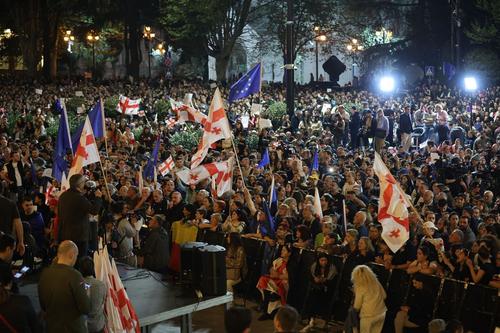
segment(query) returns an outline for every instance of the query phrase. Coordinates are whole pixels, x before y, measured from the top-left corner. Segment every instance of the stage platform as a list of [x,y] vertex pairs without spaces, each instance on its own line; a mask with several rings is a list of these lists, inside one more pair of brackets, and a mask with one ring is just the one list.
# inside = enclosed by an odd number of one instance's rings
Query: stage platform
[[[142,332],[149,332],[150,326],[165,321],[175,318],[181,317],[181,333],[192,333],[192,313],[220,305],[224,305],[229,306],[233,300],[233,296],[230,292],[225,295],[216,297],[204,296],[200,299],[197,298],[196,293],[193,288],[184,286],[176,285],[170,282],[162,281],[160,275],[156,273],[142,269],[137,269],[122,265],[118,265],[117,267],[128,295],[137,313],[139,320]],[[19,285],[21,293],[30,297],[37,312],[40,311],[37,288],[38,274],[26,277]]]

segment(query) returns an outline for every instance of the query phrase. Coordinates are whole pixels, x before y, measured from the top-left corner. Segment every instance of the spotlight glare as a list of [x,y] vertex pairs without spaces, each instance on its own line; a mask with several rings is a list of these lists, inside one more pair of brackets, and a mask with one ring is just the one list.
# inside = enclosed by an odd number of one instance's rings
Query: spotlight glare
[[383,92],[390,92],[394,91],[395,87],[395,81],[393,77],[384,76],[386,77],[382,77],[379,82],[379,89]]
[[478,87],[476,78],[472,77],[465,77],[464,80],[464,84],[465,90],[469,91],[473,91],[477,90]]

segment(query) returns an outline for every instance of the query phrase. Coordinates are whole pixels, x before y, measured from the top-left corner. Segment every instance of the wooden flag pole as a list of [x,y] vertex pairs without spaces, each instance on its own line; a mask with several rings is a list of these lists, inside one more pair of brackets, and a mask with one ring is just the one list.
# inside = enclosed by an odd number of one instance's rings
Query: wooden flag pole
[[108,143],[107,140],[107,133],[105,124],[105,120],[104,111],[105,111],[103,101],[101,96],[100,98],[101,112],[102,118],[103,130],[104,140],[105,142],[106,156],[109,157]]
[[345,234],[347,234],[347,221],[346,204],[345,199],[343,199],[343,212],[344,228]]

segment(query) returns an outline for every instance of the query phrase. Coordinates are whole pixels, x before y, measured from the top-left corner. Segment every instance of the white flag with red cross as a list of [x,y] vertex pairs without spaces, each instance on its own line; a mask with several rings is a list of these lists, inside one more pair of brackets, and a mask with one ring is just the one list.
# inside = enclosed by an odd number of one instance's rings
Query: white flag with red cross
[[198,110],[196,110],[193,106],[185,104],[181,102],[177,102],[172,99],[170,99],[172,110],[177,116],[177,123],[182,124],[186,122],[192,122],[199,123],[203,125],[207,121],[207,116]]
[[375,159],[373,169],[379,179],[380,185],[380,191],[378,215],[378,220],[381,224],[383,228],[382,237],[392,251],[397,252],[405,243],[409,238],[409,219],[408,208],[410,204],[405,194],[401,189],[396,180],[390,172],[378,153],[375,153]]
[[185,184],[192,185],[196,184],[212,176],[217,175],[217,176],[222,175],[227,172],[228,166],[227,160],[223,162],[217,162],[204,164],[197,167],[193,169],[185,169],[178,172],[176,174]]
[[169,158],[160,164],[158,166],[158,170],[162,176],[164,176],[168,174],[170,172],[174,165],[174,161],[171,155]]
[[221,197],[225,192],[232,190],[233,176],[234,163],[234,159],[232,156],[227,162],[226,160],[227,166],[227,168],[225,172],[219,173],[215,176],[214,177],[214,181],[216,185],[217,191],[216,190],[217,196],[217,197]]
[[192,157],[192,161],[191,168],[196,168],[203,160],[206,156],[211,145],[222,139],[227,139],[231,138],[231,131],[228,119],[225,112],[219,89],[217,88],[214,94],[209,110],[208,118],[204,125],[204,131],[197,152]]
[[119,102],[117,106],[117,111],[125,115],[138,115],[139,113],[139,109],[141,101],[141,99],[131,99],[125,96],[121,95],[120,94],[119,101]]
[[89,117],[87,115],[84,126],[82,130],[79,142],[74,155],[72,165],[69,171],[67,179],[69,179],[73,175],[81,172],[84,167],[91,164],[99,162],[100,160],[99,154]]

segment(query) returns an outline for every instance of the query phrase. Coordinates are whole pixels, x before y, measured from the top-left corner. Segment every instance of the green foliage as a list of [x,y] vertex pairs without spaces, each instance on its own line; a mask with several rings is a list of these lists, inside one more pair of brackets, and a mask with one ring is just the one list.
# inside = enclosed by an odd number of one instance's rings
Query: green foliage
[[484,78],[488,81],[493,82],[497,81],[500,76],[500,60],[498,54],[494,51],[490,49],[484,48],[478,48],[471,51],[466,55],[464,59],[465,67],[468,71],[477,73],[478,76]]
[[190,151],[198,146],[198,143],[202,135],[202,130],[193,126],[186,125],[184,130],[175,132],[170,138],[170,143],[175,146],[181,146],[186,150]]
[[117,96],[112,96],[107,98],[106,98],[104,102],[104,107],[106,116],[110,116],[116,114],[116,109],[119,102],[119,97]]
[[263,112],[263,115],[273,121],[278,121],[282,120],[283,116],[285,116],[287,111],[286,108],[286,103],[282,102],[276,102],[272,104]]
[[142,133],[144,128],[141,126],[139,126],[132,129],[132,134],[133,132],[136,142]]
[[259,137],[257,133],[253,132],[252,131],[245,139],[245,141],[246,145],[251,149],[249,150],[254,150],[258,148]]
[[83,97],[73,97],[66,100],[65,103],[68,114],[72,113],[76,113],[78,107],[82,107],[85,108],[85,98]]
[[474,16],[474,20],[470,25],[469,29],[465,30],[466,36],[470,38],[473,43],[479,45],[493,47],[498,51],[500,50],[500,0],[476,0],[474,4],[478,11]]
[[160,121],[163,121],[167,116],[171,108],[170,102],[167,101],[163,99],[158,99],[154,105],[154,111],[157,113],[159,122]]

